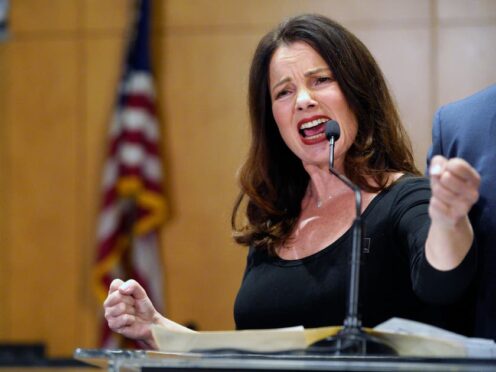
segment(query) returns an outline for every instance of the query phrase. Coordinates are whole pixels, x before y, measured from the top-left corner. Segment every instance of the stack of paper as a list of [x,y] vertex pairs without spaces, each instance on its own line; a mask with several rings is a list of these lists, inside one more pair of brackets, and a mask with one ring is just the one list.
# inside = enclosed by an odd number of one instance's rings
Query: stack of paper
[[[304,350],[314,343],[327,337],[336,335],[342,327],[327,327],[308,329],[298,327],[264,330],[225,331],[205,332],[184,332],[170,331],[162,327],[155,326],[152,331],[160,351],[177,353],[201,351],[241,351],[255,353],[270,353],[300,350]],[[365,331],[380,339],[397,351],[400,356],[469,357],[496,358],[496,344],[491,340],[468,338],[442,329],[421,323],[398,318],[393,318],[373,329],[365,329]]]
[[425,339],[431,339],[442,340],[456,344],[463,345],[465,355],[468,357],[481,358],[496,358],[496,344],[493,339],[471,338],[448,331],[437,327],[414,321],[398,318],[392,318],[374,328],[375,331],[389,333],[422,337]]

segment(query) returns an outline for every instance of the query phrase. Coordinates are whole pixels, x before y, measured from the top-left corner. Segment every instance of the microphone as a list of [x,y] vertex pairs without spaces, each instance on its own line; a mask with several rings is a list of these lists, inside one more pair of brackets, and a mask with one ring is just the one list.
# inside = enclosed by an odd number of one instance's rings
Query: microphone
[[334,120],[330,120],[325,123],[325,134],[327,139],[330,140],[334,137],[334,141],[337,141],[340,137],[340,128],[338,122]]
[[308,353],[322,353],[338,355],[398,355],[394,349],[377,338],[367,334],[363,331],[360,318],[358,313],[359,291],[360,269],[360,257],[362,249],[362,239],[363,223],[361,217],[361,193],[359,187],[351,182],[348,178],[338,172],[334,167],[334,148],[335,142],[340,138],[340,127],[336,120],[330,120],[325,123],[325,133],[330,145],[329,162],[329,171],[350,188],[354,192],[355,198],[355,218],[353,224],[353,235],[350,265],[350,272],[348,296],[346,312],[343,329],[336,335],[317,342],[310,346]]
[[330,155],[329,166],[332,167],[334,166],[334,149],[335,141],[337,141],[340,137],[340,128],[338,123],[334,120],[331,120],[326,122],[325,127],[325,133],[326,137],[329,142],[330,146]]

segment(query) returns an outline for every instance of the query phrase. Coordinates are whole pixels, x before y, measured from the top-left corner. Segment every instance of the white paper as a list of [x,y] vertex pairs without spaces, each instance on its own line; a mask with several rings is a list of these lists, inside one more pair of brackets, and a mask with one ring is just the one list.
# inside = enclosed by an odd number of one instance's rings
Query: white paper
[[465,348],[465,352],[468,357],[483,358],[496,358],[496,344],[492,339],[471,338],[427,324],[400,318],[392,318],[387,321],[380,324],[374,328],[374,330],[399,334],[423,336],[429,338],[433,338],[460,343]]

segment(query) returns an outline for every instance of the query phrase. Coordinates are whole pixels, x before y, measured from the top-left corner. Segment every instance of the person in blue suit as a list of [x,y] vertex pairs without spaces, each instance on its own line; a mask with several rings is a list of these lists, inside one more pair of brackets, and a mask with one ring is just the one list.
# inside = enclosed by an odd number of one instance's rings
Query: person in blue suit
[[[496,339],[496,84],[466,98],[440,107],[434,116],[432,134],[432,145],[428,153],[427,160],[428,168],[433,157],[440,155],[448,158],[457,157],[463,158],[475,168],[481,176],[480,197],[469,213],[469,217],[473,225],[478,252],[478,271],[473,286],[473,298],[465,300],[466,304],[472,302],[475,307],[471,308],[470,322],[465,322],[473,329],[465,331],[473,336]],[[458,318],[458,322],[463,323],[463,319]]]

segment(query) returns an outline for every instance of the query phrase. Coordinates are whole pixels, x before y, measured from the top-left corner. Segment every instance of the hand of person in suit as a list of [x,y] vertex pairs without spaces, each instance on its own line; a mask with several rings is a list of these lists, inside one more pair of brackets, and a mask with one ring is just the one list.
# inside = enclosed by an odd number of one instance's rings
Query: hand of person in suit
[[158,348],[153,337],[151,330],[151,325],[161,325],[171,330],[192,332],[193,331],[162,316],[155,308],[143,287],[136,281],[131,279],[125,282],[119,279],[114,279],[109,288],[109,293],[103,305],[104,309],[105,317],[111,330],[126,337],[143,342],[147,348],[154,349]]
[[431,182],[432,195],[429,207],[429,214],[432,221],[426,245],[426,256],[431,265],[440,270],[449,270],[455,268],[463,259],[472,245],[473,239],[473,230],[468,217],[468,213],[479,197],[480,175],[468,162],[460,158],[448,159],[442,156],[438,155],[432,158],[429,171]]

